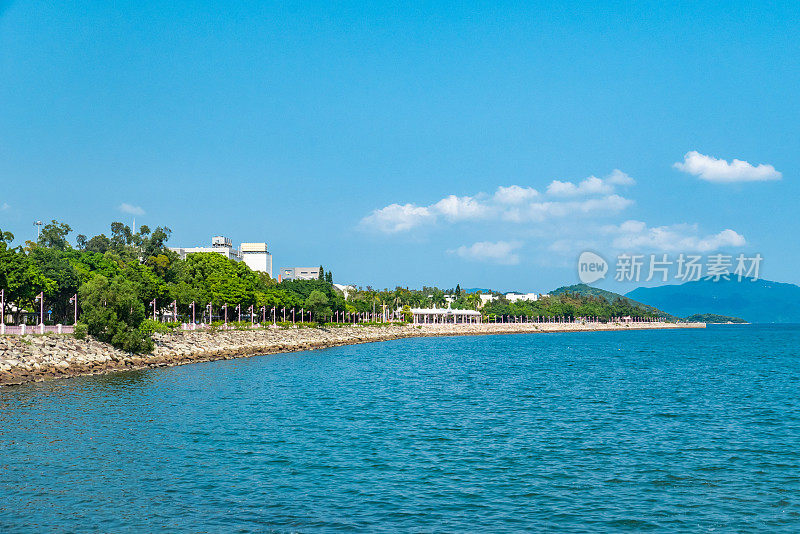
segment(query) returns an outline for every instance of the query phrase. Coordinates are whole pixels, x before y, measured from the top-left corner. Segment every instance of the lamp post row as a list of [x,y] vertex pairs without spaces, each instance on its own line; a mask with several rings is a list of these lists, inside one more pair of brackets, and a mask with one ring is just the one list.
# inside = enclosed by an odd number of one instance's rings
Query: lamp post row
[[[369,314],[364,314],[341,312],[342,321],[352,318],[354,323],[358,320],[367,320]],[[5,324],[5,290],[0,288],[0,324]],[[44,324],[44,295],[41,291],[34,299],[40,303],[39,318],[39,324]],[[78,299],[76,293],[69,299],[69,303],[73,304],[73,314],[74,324],[77,324],[78,310]],[[192,312],[192,323],[196,323],[196,302],[192,301],[190,305]],[[206,308],[209,315],[209,321],[213,321],[213,303],[209,302]],[[157,316],[157,302],[154,298],[150,303],[152,307],[154,321]],[[173,316],[177,321],[177,301],[173,300],[170,305],[173,309]],[[224,314],[224,321],[227,325],[227,310],[229,306],[226,302],[222,307]],[[277,308],[273,306],[272,311],[273,324],[277,323]],[[262,313],[262,322],[266,322],[266,305],[259,308]],[[248,308],[251,320],[254,324],[254,304]],[[241,304],[237,304],[236,309],[239,322],[241,322]],[[337,310],[331,317],[339,322],[341,313]],[[296,310],[292,307],[292,323],[296,324]],[[305,310],[301,307],[300,314],[300,321],[305,320]],[[286,308],[282,307],[283,322],[286,322]],[[376,314],[373,314],[371,319],[375,319]],[[537,323],[542,317],[537,317]]]

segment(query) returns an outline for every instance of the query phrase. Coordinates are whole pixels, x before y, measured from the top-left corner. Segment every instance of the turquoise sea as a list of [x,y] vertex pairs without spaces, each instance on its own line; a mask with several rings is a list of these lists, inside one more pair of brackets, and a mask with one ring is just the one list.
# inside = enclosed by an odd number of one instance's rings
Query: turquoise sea
[[0,532],[274,532],[393,531],[506,532],[553,530],[566,532],[679,531],[800,532],[800,325],[720,325],[701,330],[542,334],[412,339],[0,388]]

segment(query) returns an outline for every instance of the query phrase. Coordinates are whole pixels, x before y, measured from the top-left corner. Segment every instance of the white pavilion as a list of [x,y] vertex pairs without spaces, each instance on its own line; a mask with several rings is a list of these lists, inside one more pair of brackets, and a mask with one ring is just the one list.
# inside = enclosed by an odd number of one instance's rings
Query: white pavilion
[[481,322],[481,313],[473,310],[451,309],[448,303],[448,308],[412,308],[411,311],[413,318],[413,324],[475,324]]

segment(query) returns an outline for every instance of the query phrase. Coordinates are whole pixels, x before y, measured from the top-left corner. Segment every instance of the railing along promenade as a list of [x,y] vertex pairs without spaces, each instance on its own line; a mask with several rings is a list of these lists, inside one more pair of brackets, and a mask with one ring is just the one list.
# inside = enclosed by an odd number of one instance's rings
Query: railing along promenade
[[63,325],[59,324],[55,325],[46,325],[42,324],[36,325],[27,325],[23,324],[19,325],[8,325],[2,324],[0,327],[0,335],[15,335],[38,334],[70,334],[74,333],[74,325]]
[[[531,324],[594,324],[606,322],[635,323],[659,323],[665,321],[661,318],[629,318],[619,317],[603,320],[592,317],[542,317],[520,316],[498,316],[493,320],[484,318],[477,324],[500,324],[504,323]],[[221,325],[205,323],[181,323],[180,330],[184,331],[207,330],[239,330],[269,328],[283,328],[290,325],[300,325],[313,323],[291,322],[248,323],[226,323]],[[53,334],[74,334],[74,325],[46,325],[42,324],[34,325],[10,325],[0,324],[0,335]],[[331,324],[340,325],[356,325],[373,322],[388,323],[402,323],[397,319],[389,319],[369,316],[372,314],[353,314],[353,317],[342,317],[342,319],[331,317]],[[454,324],[468,324],[470,323],[437,322],[418,322],[417,325]]]

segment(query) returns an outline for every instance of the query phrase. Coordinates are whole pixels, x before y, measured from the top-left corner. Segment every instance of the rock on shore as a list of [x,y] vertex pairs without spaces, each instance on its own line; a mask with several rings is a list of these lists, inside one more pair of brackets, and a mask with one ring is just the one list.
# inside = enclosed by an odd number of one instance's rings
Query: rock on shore
[[154,336],[155,348],[151,354],[130,354],[88,337],[84,340],[79,340],[70,335],[0,336],[0,386],[64,377],[103,373],[114,371],[168,366],[188,363],[303,350],[412,337],[546,332],[691,328],[704,328],[704,323],[564,324],[506,324],[449,325],[413,325],[374,327],[350,326],[334,328],[308,328],[235,330],[211,332],[197,331]]

